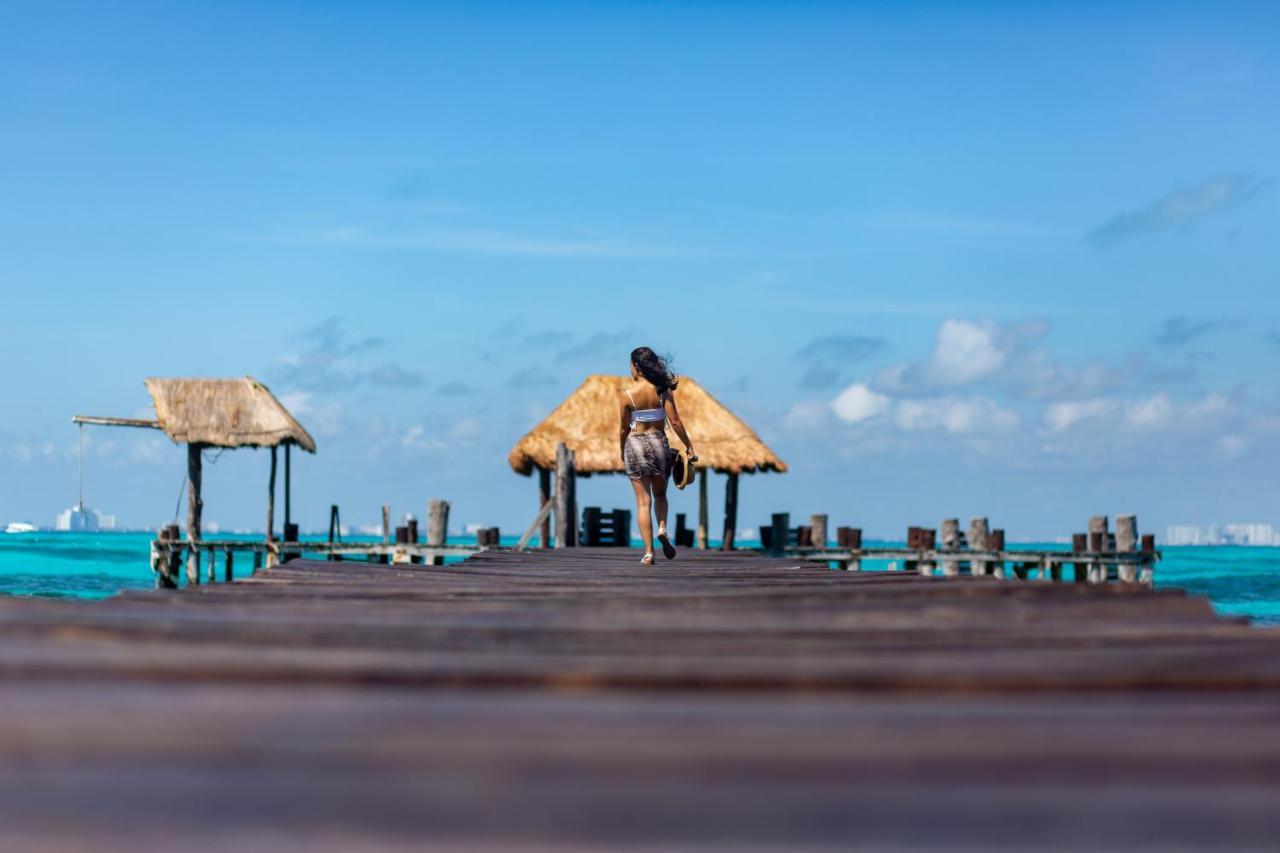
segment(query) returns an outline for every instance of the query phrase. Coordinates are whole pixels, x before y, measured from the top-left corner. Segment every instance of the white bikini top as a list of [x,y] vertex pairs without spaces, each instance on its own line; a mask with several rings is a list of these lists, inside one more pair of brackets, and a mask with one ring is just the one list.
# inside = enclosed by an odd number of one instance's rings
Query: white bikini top
[[625,389],[631,401],[633,412],[630,426],[633,430],[638,422],[653,423],[659,423],[666,421],[665,409],[661,406],[656,408],[646,409],[642,409],[636,408],[635,400],[630,389]]

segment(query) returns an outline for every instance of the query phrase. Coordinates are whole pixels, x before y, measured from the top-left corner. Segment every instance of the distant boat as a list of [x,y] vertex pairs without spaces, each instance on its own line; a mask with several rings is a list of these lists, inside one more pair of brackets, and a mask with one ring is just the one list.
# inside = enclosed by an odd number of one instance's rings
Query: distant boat
[[5,529],[5,533],[10,534],[31,533],[37,531],[37,528],[31,524],[23,522],[11,522]]

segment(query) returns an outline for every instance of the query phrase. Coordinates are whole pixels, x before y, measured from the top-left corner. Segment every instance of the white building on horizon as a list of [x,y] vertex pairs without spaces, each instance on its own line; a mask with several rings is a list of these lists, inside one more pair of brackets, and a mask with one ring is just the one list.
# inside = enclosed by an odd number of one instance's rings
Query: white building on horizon
[[116,526],[116,517],[112,515],[107,515],[95,510],[89,509],[81,504],[64,511],[56,517],[54,529],[58,531],[83,531],[114,530]]
[[1280,545],[1280,534],[1271,523],[1229,523],[1224,525],[1213,524],[1205,528],[1194,525],[1169,525],[1166,531],[1165,544],[1174,546],[1200,545],[1275,546]]

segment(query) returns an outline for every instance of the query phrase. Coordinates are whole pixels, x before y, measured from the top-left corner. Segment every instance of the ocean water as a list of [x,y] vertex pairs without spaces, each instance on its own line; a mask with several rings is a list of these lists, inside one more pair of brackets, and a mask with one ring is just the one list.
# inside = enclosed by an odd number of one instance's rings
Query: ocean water
[[[42,532],[23,534],[0,534],[0,595],[64,598],[103,598],[124,590],[153,589],[154,581],[149,565],[150,533],[64,533]],[[1220,613],[1251,617],[1257,624],[1280,625],[1280,548],[1224,547],[1164,547],[1155,575],[1157,587],[1181,587],[1189,593],[1208,597]],[[252,568],[248,555],[240,557],[239,573],[247,574]],[[475,541],[468,536],[452,540],[461,544]],[[1028,545],[1024,547],[1064,547],[1044,545]],[[885,568],[868,563],[867,569]]]

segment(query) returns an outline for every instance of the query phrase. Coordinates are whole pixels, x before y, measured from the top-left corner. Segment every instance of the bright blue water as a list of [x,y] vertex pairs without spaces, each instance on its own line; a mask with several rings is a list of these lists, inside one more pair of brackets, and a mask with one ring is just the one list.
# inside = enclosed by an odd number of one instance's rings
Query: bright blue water
[[[42,533],[0,534],[0,595],[82,598],[102,598],[126,589],[151,589],[154,581],[149,566],[150,533]],[[1250,616],[1260,624],[1280,625],[1280,548],[1224,547],[1165,547],[1156,572],[1157,587],[1181,587],[1193,594],[1207,596],[1221,613]],[[247,556],[240,556],[240,572],[247,574],[251,567]],[[473,541],[468,537],[456,540],[460,543]],[[866,565],[867,569],[882,568],[878,565]]]

